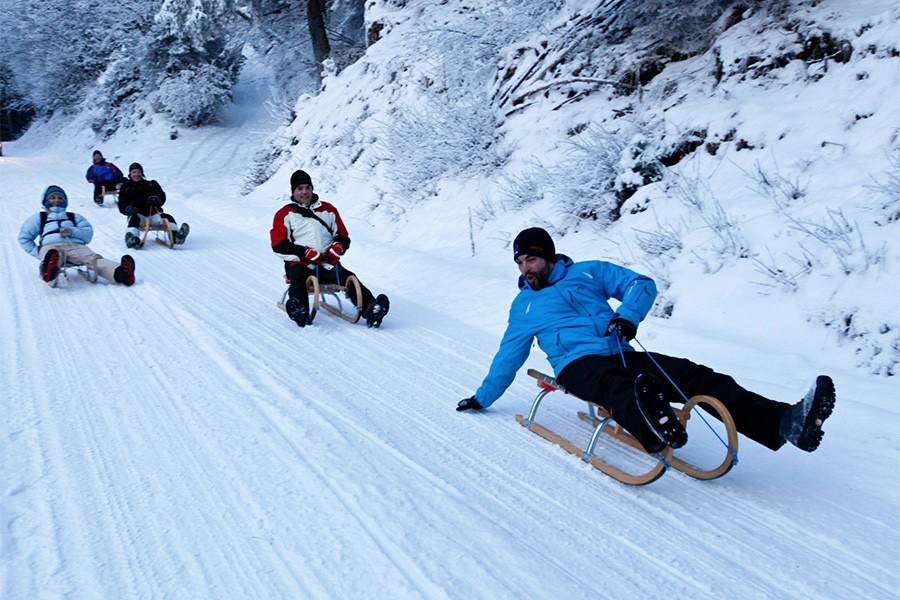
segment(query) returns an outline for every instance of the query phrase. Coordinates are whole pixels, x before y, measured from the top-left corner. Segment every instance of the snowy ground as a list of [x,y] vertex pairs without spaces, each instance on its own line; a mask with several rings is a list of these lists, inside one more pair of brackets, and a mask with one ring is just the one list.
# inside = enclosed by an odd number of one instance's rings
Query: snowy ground
[[[703,483],[673,472],[647,488],[627,488],[521,428],[512,417],[527,410],[536,389],[524,372],[494,409],[478,415],[454,413],[455,403],[476,389],[494,353],[517,275],[508,252],[455,257],[389,241],[348,198],[331,198],[346,211],[353,244],[346,261],[374,291],[389,293],[393,308],[380,331],[321,314],[313,327],[301,331],[274,307],[283,290],[280,264],[267,247],[270,218],[289,193],[286,179],[245,198],[237,194],[251,151],[273,125],[252,110],[258,98],[238,94],[242,101],[223,126],[184,133],[174,142],[159,130],[101,146],[108,159],[123,167],[136,160],[169,191],[169,212],[193,228],[186,244],[173,250],[151,244],[136,253],[138,283],[131,288],[73,280],[69,289],[50,289],[36,276],[37,263],[16,245],[17,228],[36,210],[45,185],[58,183],[70,193],[70,209],[88,216],[96,231],[92,248],[117,259],[123,252],[124,218],[113,207],[95,208],[83,176],[93,147],[73,139],[49,143],[38,135],[5,145],[0,165],[0,232],[5,293],[0,298],[2,418],[0,435],[0,595],[5,599],[70,598],[895,598],[900,585],[900,459],[896,382],[852,368],[843,353],[792,323],[764,324],[773,329],[798,327],[796,345],[746,344],[742,325],[710,309],[703,322],[647,321],[640,333],[656,349],[705,361],[762,393],[794,402],[821,371],[835,377],[839,400],[821,449],[810,456],[788,446],[775,454],[742,439],[740,464],[723,479]],[[570,401],[550,396],[547,418],[578,424]],[[536,350],[528,366],[547,368]],[[421,237],[442,234],[434,221]]]

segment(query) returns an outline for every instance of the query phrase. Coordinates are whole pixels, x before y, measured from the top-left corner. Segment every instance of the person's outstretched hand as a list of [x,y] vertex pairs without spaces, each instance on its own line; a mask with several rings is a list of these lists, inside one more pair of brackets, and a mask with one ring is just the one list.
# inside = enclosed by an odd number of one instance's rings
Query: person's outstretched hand
[[483,410],[483,408],[474,396],[471,396],[460,401],[457,406],[456,411]]

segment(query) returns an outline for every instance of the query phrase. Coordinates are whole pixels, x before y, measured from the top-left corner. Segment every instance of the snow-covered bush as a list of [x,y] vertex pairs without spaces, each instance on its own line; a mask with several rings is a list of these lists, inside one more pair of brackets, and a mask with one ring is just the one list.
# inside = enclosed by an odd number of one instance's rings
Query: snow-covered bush
[[589,95],[600,89],[613,89],[625,95],[637,92],[659,74],[670,63],[680,61],[706,51],[714,41],[717,32],[743,13],[763,4],[784,4],[750,1],[732,9],[734,3],[721,0],[701,0],[694,2],[672,2],[668,0],[648,0],[641,2],[598,2],[574,4],[572,13],[562,17],[550,30],[542,29],[509,48],[496,73],[494,84],[494,102],[507,114],[520,110],[534,101],[538,95],[545,98],[553,97],[561,106]]
[[888,155],[889,167],[883,179],[879,178],[868,188],[880,198],[878,210],[879,214],[879,222],[886,223],[892,223],[900,221],[900,144],[891,150]]
[[399,108],[387,127],[380,129],[378,148],[372,150],[390,167],[392,192],[399,198],[405,198],[412,204],[427,196],[432,187],[441,177],[464,173],[474,175],[490,167],[497,167],[503,160],[502,152],[497,148],[495,137],[495,119],[488,103],[482,98],[464,100],[448,94],[425,96],[420,106]]
[[810,317],[811,321],[821,323],[836,334],[840,345],[850,345],[854,350],[857,366],[864,368],[871,374],[885,376],[894,376],[900,373],[900,324],[895,315],[881,314],[872,314],[873,310],[866,310],[858,306],[852,306],[844,309],[833,307],[821,311]]
[[222,109],[231,99],[231,92],[233,83],[231,73],[214,65],[204,64],[196,67],[189,67],[170,77],[165,78],[158,87],[149,97],[149,101],[157,112],[167,115],[176,123],[193,127],[215,122],[220,114]]
[[618,219],[622,200],[618,192],[621,185],[622,160],[627,148],[627,136],[599,127],[591,127],[572,139],[564,150],[565,159],[547,171],[549,192],[553,194],[560,207],[562,214],[571,218],[596,220],[611,222]]
[[672,176],[669,180],[666,190],[669,195],[677,199],[687,209],[690,216],[701,223],[713,234],[714,243],[702,248],[694,249],[694,253],[705,264],[710,272],[716,272],[727,258],[748,258],[750,251],[750,244],[742,232],[735,218],[730,215],[706,181],[698,177]]

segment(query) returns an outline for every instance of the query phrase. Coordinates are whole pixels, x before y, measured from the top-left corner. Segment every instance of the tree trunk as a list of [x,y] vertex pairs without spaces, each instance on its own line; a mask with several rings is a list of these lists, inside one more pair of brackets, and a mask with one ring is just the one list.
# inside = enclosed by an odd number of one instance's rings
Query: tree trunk
[[330,46],[327,36],[325,26],[325,20],[326,0],[309,0],[308,5],[308,23],[313,47],[314,57],[321,73],[324,60],[328,58],[330,52]]

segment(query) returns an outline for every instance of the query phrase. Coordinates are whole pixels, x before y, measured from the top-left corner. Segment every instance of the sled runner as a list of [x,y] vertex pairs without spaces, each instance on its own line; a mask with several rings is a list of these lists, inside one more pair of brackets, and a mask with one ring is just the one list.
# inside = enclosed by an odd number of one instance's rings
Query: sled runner
[[150,215],[141,221],[140,229],[141,233],[140,244],[142,248],[150,232],[154,232],[154,240],[159,243],[173,249],[175,242],[175,237],[167,219],[162,216],[162,211],[156,208],[150,211]]
[[94,283],[97,281],[98,275],[95,269],[90,265],[76,265],[68,263],[64,253],[60,251],[60,260],[59,273],[56,279],[51,286],[55,288],[62,287],[69,287],[70,283],[68,272],[72,270],[89,282]]
[[[540,392],[535,396],[528,418],[516,414],[516,420],[523,426],[581,459],[595,468],[627,485],[643,485],[651,483],[661,477],[670,466],[696,479],[709,480],[723,476],[737,463],[736,456],[738,444],[737,431],[732,417],[723,404],[715,397],[702,395],[694,397],[682,407],[674,408],[675,412],[682,424],[686,427],[693,407],[702,405],[718,418],[724,427],[727,439],[726,454],[721,463],[708,468],[696,466],[692,463],[675,455],[671,448],[667,447],[659,454],[648,454],[641,444],[612,419],[607,410],[588,402],[588,412],[578,412],[579,419],[591,423],[593,429],[586,447],[582,449],[567,438],[540,424],[534,422],[539,406],[546,395],[554,391],[568,392],[551,377],[530,368],[526,373],[536,379]],[[610,454],[631,455],[625,460],[631,467],[627,470],[616,465],[596,454],[602,437],[604,449],[611,449]],[[679,453],[684,453],[689,445],[680,449]],[[634,460],[637,453],[641,456],[640,460]]]
[[[352,298],[362,299],[361,287],[357,278],[352,275],[346,278],[343,286],[336,284],[321,284],[315,275],[308,275],[306,282],[307,291],[309,295],[309,321],[312,322],[319,308],[323,309],[332,314],[338,316],[351,323],[356,323],[362,315],[362,308],[353,302]],[[277,305],[281,309],[286,311],[285,304],[288,298],[289,288],[286,289]]]

